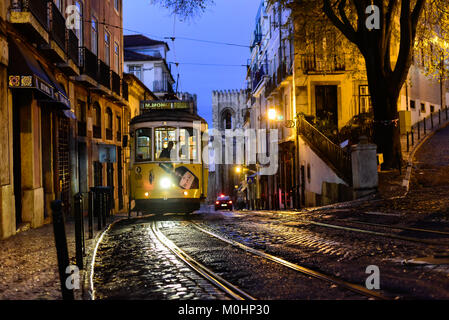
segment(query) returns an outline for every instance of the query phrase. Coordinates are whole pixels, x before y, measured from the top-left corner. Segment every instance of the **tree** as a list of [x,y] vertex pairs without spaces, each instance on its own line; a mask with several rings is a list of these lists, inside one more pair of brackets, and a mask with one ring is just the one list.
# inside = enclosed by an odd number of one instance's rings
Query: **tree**
[[[341,32],[344,37],[357,48],[365,60],[366,72],[374,113],[374,140],[378,147],[379,152],[384,154],[384,168],[391,168],[399,166],[402,161],[397,105],[400,93],[407,78],[412,61],[417,37],[428,49],[432,34],[438,37],[447,37],[448,29],[447,20],[449,9],[449,5],[446,0],[273,0],[289,6],[295,13],[309,15],[317,13],[328,18],[332,25]],[[174,12],[187,14],[204,10],[211,0],[152,0],[172,8]],[[440,56],[437,60],[430,58],[427,70],[428,74],[434,73],[443,74],[445,65]],[[367,20],[377,18],[379,22],[378,28],[372,29],[367,27]],[[392,50],[394,43],[398,43],[398,50]],[[304,20],[309,26],[311,20]],[[431,57],[428,51],[422,53]]]

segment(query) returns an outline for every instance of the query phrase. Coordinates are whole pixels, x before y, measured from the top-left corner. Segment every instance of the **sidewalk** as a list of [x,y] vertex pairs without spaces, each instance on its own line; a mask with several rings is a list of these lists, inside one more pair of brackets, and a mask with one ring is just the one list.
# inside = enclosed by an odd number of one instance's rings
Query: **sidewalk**
[[[52,223],[37,229],[32,229],[20,233],[5,240],[0,240],[0,300],[62,300],[59,277],[55,243]],[[65,223],[70,262],[75,265],[75,246],[74,221],[67,221]],[[85,266],[91,262],[86,258],[90,257],[96,242],[96,237],[103,231],[98,231],[94,222],[94,238],[89,241],[87,233],[88,228],[87,223],[87,219],[85,219],[85,238],[86,249]],[[75,292],[76,299],[81,299],[82,289]],[[121,215],[115,215],[113,221],[125,217]],[[83,286],[83,280],[81,276],[81,286]]]

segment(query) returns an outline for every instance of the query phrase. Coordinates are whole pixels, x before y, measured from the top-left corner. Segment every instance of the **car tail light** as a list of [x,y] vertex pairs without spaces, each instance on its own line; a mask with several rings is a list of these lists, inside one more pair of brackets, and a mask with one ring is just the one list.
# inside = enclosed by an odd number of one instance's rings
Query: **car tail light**
[[229,201],[229,204],[232,204],[232,201]]
[[216,201],[217,206],[219,204],[221,203],[218,201]]

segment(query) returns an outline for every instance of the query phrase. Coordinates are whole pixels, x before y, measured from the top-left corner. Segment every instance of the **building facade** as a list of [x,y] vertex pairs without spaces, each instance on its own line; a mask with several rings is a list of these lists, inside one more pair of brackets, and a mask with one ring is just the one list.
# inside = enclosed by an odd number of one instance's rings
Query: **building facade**
[[[275,1],[263,0],[256,17],[256,25],[252,40],[247,80],[249,93],[247,105],[250,112],[248,128],[271,130],[276,128],[279,133],[279,171],[274,175],[256,177],[256,207],[268,209],[282,209],[324,205],[352,198],[352,177],[349,146],[358,142],[358,137],[364,133],[352,130],[363,119],[372,119],[372,109],[363,57],[332,25],[317,32],[300,20],[300,16]],[[416,54],[407,82],[401,92],[398,109],[411,113],[412,125],[445,105],[448,97],[446,85],[431,79],[422,72],[419,55]],[[392,46],[392,58],[399,47],[395,41]],[[276,119],[268,119],[269,111],[276,113]]]
[[168,43],[151,39],[142,35],[126,35],[124,39],[125,49],[125,71],[135,75],[141,81],[161,100],[173,100],[174,92],[173,86],[175,81],[171,73],[171,69],[167,63],[167,53],[169,49]]
[[50,203],[57,198],[63,201],[65,213],[71,215],[74,195],[80,193],[87,197],[87,193],[92,186],[111,186],[114,193],[114,212],[126,208],[126,173],[123,166],[124,162],[122,138],[125,126],[125,114],[129,112],[126,96],[126,83],[122,81],[123,65],[122,1],[86,1],[12,0],[2,2],[2,30],[7,42],[6,48],[9,58],[7,72],[2,74],[2,89],[7,88],[5,107],[11,124],[8,133],[11,146],[2,151],[2,157],[10,157],[9,170],[2,165],[2,195],[8,193],[2,200],[1,216],[2,238],[8,237],[23,227],[37,228],[51,220]]

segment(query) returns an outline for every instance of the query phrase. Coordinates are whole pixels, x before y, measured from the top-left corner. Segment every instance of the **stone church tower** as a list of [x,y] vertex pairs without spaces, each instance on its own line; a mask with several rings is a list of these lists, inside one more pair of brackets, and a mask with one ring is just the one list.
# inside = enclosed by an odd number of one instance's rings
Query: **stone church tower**
[[[224,139],[225,130],[229,130],[242,129],[245,122],[245,115],[247,108],[247,94],[245,90],[227,90],[225,91],[213,91],[212,97],[213,99],[213,128],[221,132],[222,136],[222,139]],[[210,200],[214,201],[217,195],[222,194],[222,193],[233,197],[235,196],[235,186],[241,183],[234,172],[235,165],[215,164],[215,172],[211,170],[209,181],[209,190]]]

